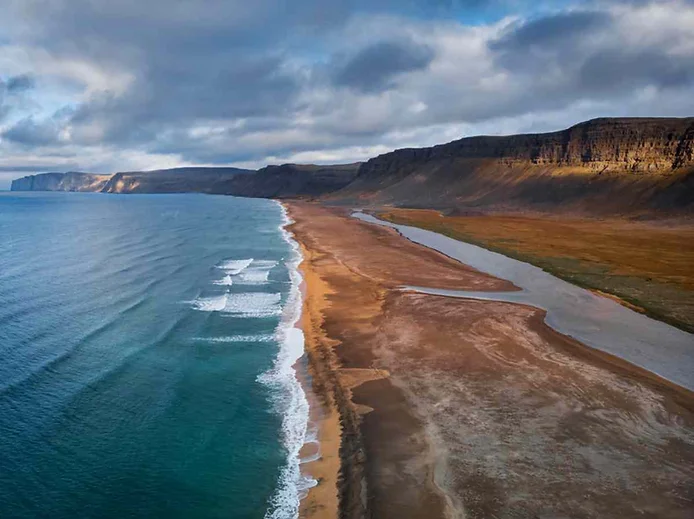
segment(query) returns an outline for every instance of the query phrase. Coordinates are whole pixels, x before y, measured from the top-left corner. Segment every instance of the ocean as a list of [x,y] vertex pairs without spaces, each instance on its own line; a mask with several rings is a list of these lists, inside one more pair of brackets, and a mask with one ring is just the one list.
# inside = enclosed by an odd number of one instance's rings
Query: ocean
[[303,351],[303,335],[294,325],[300,316],[299,250],[283,226],[289,223],[282,207],[275,201],[204,195],[119,195],[68,193],[0,193],[0,516],[4,518],[289,518],[297,516],[299,495],[314,483],[300,473],[299,449],[307,439],[308,403],[293,367]]

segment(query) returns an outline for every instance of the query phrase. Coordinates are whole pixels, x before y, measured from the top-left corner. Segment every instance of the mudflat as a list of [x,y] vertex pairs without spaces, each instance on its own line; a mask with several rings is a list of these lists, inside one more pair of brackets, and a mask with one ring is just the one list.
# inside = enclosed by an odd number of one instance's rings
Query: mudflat
[[304,324],[312,386],[323,417],[323,458],[307,469],[321,473],[319,485],[309,493],[302,511],[303,517],[377,517],[381,518],[476,517],[691,517],[694,501],[694,395],[617,359],[601,354],[559,334],[544,324],[542,310],[512,303],[456,299],[399,290],[401,285],[483,291],[515,290],[510,283],[482,274],[434,251],[413,244],[391,230],[351,219],[345,211],[313,204],[292,202],[287,205],[295,223],[291,228],[303,248],[306,286]]
[[483,247],[540,267],[569,282],[613,296],[631,308],[694,333],[694,224],[691,220],[639,221],[616,218],[590,219],[565,216],[529,215],[477,215],[455,216],[443,215],[437,211],[393,208],[380,212],[379,216],[389,221],[423,228]]

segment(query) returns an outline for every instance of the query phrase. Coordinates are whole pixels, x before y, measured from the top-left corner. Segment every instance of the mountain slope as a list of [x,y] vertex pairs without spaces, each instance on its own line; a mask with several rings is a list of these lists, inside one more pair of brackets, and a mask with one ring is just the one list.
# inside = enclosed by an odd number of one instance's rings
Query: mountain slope
[[355,181],[329,198],[333,200],[374,205],[388,204],[412,207],[511,210],[525,209],[582,211],[600,213],[619,213],[659,210],[679,212],[694,210],[694,118],[627,118],[591,120],[559,132],[498,137],[472,137],[429,148],[397,150],[374,158],[363,164]]
[[340,165],[308,165],[290,164],[266,166],[253,175],[243,176],[237,176],[219,185],[214,192],[239,196],[274,198],[314,197],[336,191],[348,185],[356,176],[360,163]]

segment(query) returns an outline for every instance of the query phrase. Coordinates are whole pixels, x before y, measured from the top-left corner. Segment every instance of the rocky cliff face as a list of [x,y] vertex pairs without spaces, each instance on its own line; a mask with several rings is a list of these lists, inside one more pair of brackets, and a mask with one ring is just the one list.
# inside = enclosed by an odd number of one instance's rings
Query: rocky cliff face
[[228,167],[186,167],[161,170],[138,172],[121,172],[113,175],[101,191],[108,193],[175,193],[196,192],[211,193],[216,192],[227,181],[237,176],[253,175],[255,171]]
[[520,164],[545,165],[588,168],[597,171],[654,172],[668,171],[691,164],[693,160],[694,118],[633,118],[611,119],[604,118],[588,121],[559,132],[505,136],[487,136],[471,137],[428,148],[398,150],[377,157],[366,162],[360,170],[360,176],[371,176],[393,171],[413,163],[423,163],[441,159],[457,158],[474,159],[494,159],[506,165]]
[[57,173],[53,172],[28,176],[12,181],[11,187],[11,191],[80,191],[84,192],[99,191],[104,187],[110,178],[110,175],[103,175],[77,172]]
[[624,118],[591,120],[558,132],[497,137],[472,137],[429,148],[396,150],[360,164],[322,166],[289,164],[265,167],[256,172],[231,168],[182,168],[155,171],[118,173],[110,177],[81,173],[49,173],[27,177],[13,181],[12,190],[102,191],[112,193],[157,193],[198,192],[274,198],[313,197],[354,205],[394,205],[443,209],[462,209],[576,211],[598,214],[671,212],[694,214],[694,118]]
[[593,212],[628,212],[653,209],[694,210],[694,118],[629,119],[594,119],[559,132],[498,137],[472,137],[429,148],[399,150],[374,158],[363,164],[355,181],[334,195],[335,199],[419,207],[517,209],[575,209]]

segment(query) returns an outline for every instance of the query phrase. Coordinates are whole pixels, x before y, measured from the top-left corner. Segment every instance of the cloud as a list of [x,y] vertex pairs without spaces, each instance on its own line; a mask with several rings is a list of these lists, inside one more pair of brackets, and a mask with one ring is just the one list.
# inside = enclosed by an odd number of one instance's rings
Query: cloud
[[401,41],[380,41],[360,50],[335,70],[333,80],[336,85],[349,87],[364,92],[375,92],[396,87],[395,79],[398,75],[412,71],[424,69],[433,60],[434,54],[431,48],[423,44],[418,44],[410,40]]
[[572,11],[564,13],[559,13],[528,21],[517,21],[511,24],[500,38],[490,44],[491,49],[502,52],[507,51],[514,53],[527,52],[535,47],[545,51],[551,45],[570,45],[572,41],[585,35],[609,27],[612,21],[611,13],[604,11]]
[[21,120],[6,130],[2,132],[2,136],[5,140],[29,146],[41,146],[49,144],[55,144],[58,140],[59,128],[54,124],[52,124],[48,121],[37,122],[33,118],[29,117]]
[[389,148],[432,144],[471,134],[559,129],[589,117],[619,115],[691,115],[694,111],[694,5],[684,1],[571,4],[521,2],[357,0],[353,1],[297,0],[289,5],[271,0],[140,1],[72,0],[7,0],[0,26],[0,68],[10,76],[0,81],[0,154],[9,168],[49,162],[84,169],[124,169],[123,162],[145,168],[148,163],[258,164],[276,160],[352,160]]
[[4,80],[0,77],[0,123],[7,119],[11,112],[23,103],[23,99],[24,93],[32,89],[34,85],[33,77],[23,73],[23,75],[10,76]]
[[29,90],[34,87],[35,83],[34,78],[26,73],[21,75],[15,76],[8,78],[5,84],[6,91],[9,93],[14,93],[23,92]]

